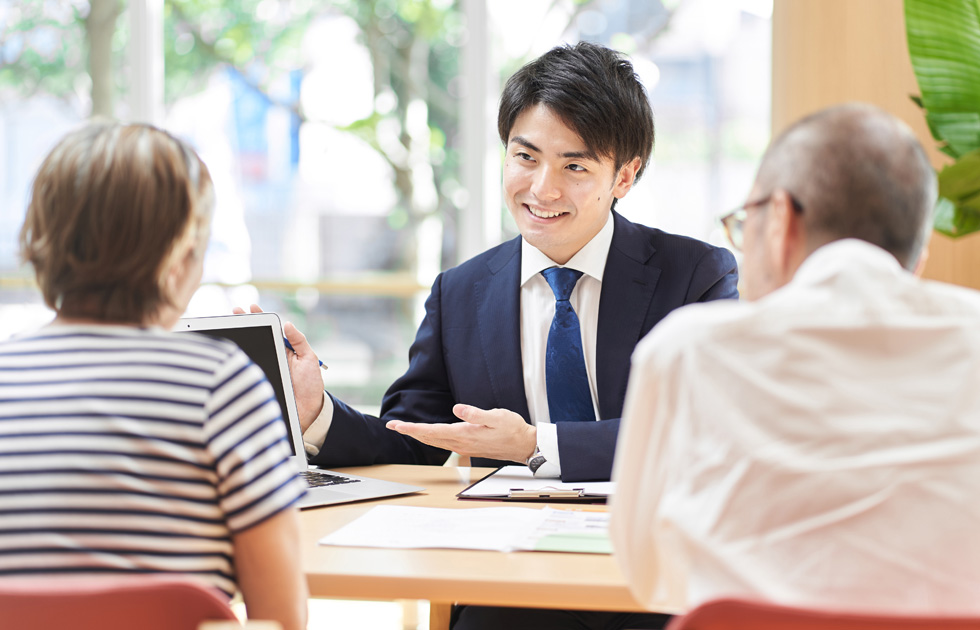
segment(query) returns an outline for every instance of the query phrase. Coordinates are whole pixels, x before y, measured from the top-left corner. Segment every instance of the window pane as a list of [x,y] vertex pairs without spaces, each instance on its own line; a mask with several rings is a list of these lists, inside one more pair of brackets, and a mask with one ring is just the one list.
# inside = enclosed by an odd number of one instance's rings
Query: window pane
[[[517,233],[498,195],[486,208],[465,190],[460,165],[490,157],[485,169],[500,171],[494,115],[487,115],[484,144],[462,145],[459,120],[468,98],[466,77],[459,75],[463,52],[485,58],[497,90],[517,67],[559,43],[585,39],[605,43],[630,55],[649,92],[657,123],[657,146],[645,177],[616,208],[632,220],[723,244],[713,218],[743,199],[769,134],[771,0],[600,0],[572,3],[495,0],[469,5],[486,12],[490,46],[467,50],[471,37],[460,3],[449,0],[241,0],[168,0],[164,1],[165,128],[193,142],[212,172],[218,200],[203,286],[188,309],[191,315],[218,314],[254,302],[299,325],[330,369],[324,374],[331,391],[353,404],[377,406],[385,387],[407,367],[407,350],[421,315],[421,304],[436,273],[457,262],[457,242],[466,237],[460,216],[484,213],[502,225],[505,238]],[[0,156],[0,325],[6,334],[39,325],[49,318],[17,257],[16,241],[33,171],[54,142],[105,102],[105,72],[89,72],[85,17],[115,0],[0,3],[0,134],[4,149]],[[111,112],[126,119],[129,23],[125,12],[110,22],[108,75]]]
[[[715,218],[744,199],[769,138],[771,81],[771,0],[597,0],[580,4],[550,3],[529,4],[520,0],[501,0],[489,3],[495,36],[494,57],[504,79],[519,65],[564,42],[587,40],[603,43],[629,55],[650,96],[656,124],[656,146],[647,173],[616,208],[630,220],[698,238],[727,246]],[[513,223],[506,217],[507,234],[516,234]]]
[[222,285],[248,283],[233,289],[206,287],[196,295],[188,314],[215,314],[253,301],[299,324],[330,369],[326,374],[328,385],[353,403],[378,404],[384,389],[407,364],[407,349],[418,322],[418,303],[446,258],[452,259],[453,237],[444,230],[455,218],[457,109],[453,90],[461,28],[458,11],[446,2],[296,2],[267,0],[232,4],[173,1],[166,14],[168,129],[192,141],[213,173],[218,201],[204,282]]

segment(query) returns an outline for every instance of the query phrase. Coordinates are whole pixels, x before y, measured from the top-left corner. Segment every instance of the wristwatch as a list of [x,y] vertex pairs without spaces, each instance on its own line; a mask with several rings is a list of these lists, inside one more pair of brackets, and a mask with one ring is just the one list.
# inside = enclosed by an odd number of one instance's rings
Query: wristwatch
[[534,453],[529,457],[525,463],[530,469],[533,475],[547,460],[541,452],[539,448],[536,447]]

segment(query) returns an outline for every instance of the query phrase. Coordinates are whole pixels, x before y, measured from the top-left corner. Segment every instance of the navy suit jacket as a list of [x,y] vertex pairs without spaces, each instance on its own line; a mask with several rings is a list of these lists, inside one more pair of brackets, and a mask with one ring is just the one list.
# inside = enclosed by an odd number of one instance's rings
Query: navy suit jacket
[[[380,418],[364,415],[333,397],[334,416],[323,446],[311,462],[327,467],[392,463],[443,464],[450,453],[384,428],[387,420],[446,423],[459,421],[452,413],[453,404],[464,403],[484,409],[504,408],[530,419],[523,377],[520,330],[520,291],[521,245],[519,236],[437,276],[425,306],[425,316],[410,351],[410,366],[403,376],[394,382],[383,399]],[[601,285],[596,348],[596,382],[600,420],[595,422],[564,422],[556,424],[563,481],[609,480],[634,346],[671,310],[689,303],[737,297],[737,267],[731,252],[695,240],[632,223],[614,211],[614,233]],[[474,457],[473,466],[494,466],[506,463]]]

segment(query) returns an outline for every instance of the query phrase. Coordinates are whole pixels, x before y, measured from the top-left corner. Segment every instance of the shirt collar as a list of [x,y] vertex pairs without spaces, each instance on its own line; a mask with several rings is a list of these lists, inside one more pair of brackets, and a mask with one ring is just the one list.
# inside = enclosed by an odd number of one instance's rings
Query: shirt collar
[[521,286],[545,269],[557,266],[575,269],[601,282],[614,231],[614,223],[611,210],[606,222],[600,231],[564,265],[559,265],[552,260],[542,252],[522,238],[521,279]]
[[863,267],[868,267],[896,273],[905,271],[894,256],[880,247],[859,239],[849,238],[831,242],[818,248],[807,257],[799,267],[792,280],[792,284],[815,285],[846,270],[853,268],[858,264]]

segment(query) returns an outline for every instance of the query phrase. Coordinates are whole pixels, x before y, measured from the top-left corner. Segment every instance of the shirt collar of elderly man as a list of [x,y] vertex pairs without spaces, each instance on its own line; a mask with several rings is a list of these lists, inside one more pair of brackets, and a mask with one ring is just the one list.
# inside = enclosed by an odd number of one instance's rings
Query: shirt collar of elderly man
[[[925,153],[909,127],[891,115],[871,105],[852,103],[828,108],[800,120],[784,132],[767,150],[746,204],[721,218],[731,243],[744,252],[740,268],[740,295],[749,300],[760,299],[790,282],[806,259],[820,247],[842,239],[859,239],[889,252],[906,270],[920,274],[927,258],[932,213],[937,193],[936,177]],[[882,185],[867,186],[869,179]]]

